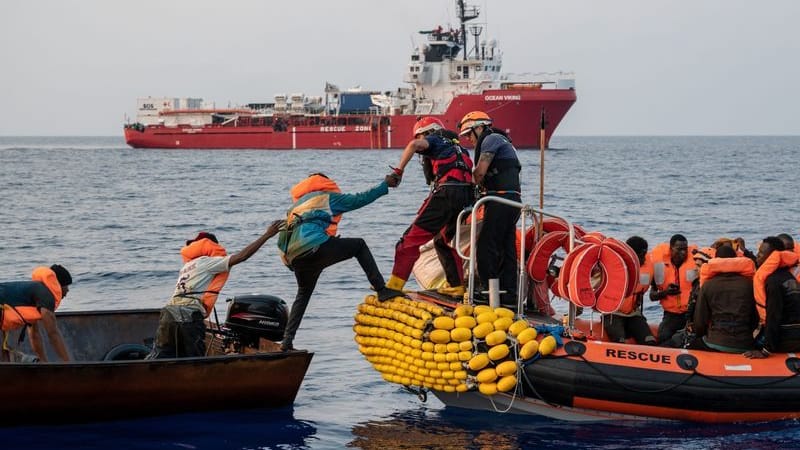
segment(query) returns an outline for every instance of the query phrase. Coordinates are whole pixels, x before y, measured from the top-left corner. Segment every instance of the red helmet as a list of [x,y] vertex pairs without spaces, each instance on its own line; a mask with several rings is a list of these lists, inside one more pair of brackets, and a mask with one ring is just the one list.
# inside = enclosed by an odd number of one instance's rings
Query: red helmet
[[427,116],[418,120],[415,124],[413,128],[413,135],[416,136],[423,133],[430,131],[435,131],[439,130],[444,129],[443,123],[438,119],[434,117]]

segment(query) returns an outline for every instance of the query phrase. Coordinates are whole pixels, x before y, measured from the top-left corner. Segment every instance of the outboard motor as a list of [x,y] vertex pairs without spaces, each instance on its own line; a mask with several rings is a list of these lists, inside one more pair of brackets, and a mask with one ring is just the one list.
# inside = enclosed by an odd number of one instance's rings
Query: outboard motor
[[259,338],[265,338],[274,341],[281,341],[288,321],[287,305],[284,300],[272,295],[253,294],[237,296],[230,299],[226,316],[225,326],[237,336],[243,346],[258,348],[259,344]]

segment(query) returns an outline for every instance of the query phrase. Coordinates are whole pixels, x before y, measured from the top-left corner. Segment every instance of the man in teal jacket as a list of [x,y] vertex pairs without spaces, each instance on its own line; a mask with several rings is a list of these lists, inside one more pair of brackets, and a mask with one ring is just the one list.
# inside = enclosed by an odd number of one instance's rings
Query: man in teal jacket
[[291,192],[294,203],[287,213],[287,226],[279,235],[278,244],[284,263],[295,272],[298,288],[281,345],[283,351],[292,350],[294,338],[317,282],[324,269],[339,262],[356,257],[381,302],[404,294],[388,288],[366,243],[362,238],[343,238],[336,236],[337,226],[342,214],[368,205],[389,192],[387,187],[396,187],[399,183],[399,176],[387,175],[384,181],[367,191],[355,194],[343,194],[336,183],[323,174],[318,173],[310,176],[293,187]]

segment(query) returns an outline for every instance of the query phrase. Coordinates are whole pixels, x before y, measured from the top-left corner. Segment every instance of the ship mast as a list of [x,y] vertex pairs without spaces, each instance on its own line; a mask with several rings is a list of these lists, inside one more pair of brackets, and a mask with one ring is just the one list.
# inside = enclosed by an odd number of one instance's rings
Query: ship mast
[[[467,22],[476,18],[479,16],[479,10],[477,6],[466,6],[464,0],[456,0],[456,12],[460,22],[460,27],[461,31],[460,36],[460,43],[464,52],[463,57],[463,61],[468,59],[466,23]],[[476,58],[478,49],[477,46],[477,35],[476,38]]]

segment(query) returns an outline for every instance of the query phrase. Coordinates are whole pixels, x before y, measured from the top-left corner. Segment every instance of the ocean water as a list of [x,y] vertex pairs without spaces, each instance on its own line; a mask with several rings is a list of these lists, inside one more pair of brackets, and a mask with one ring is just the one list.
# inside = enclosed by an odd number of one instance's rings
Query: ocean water
[[[181,244],[200,230],[214,231],[229,251],[238,251],[257,237],[272,219],[281,218],[290,203],[288,189],[307,174],[322,171],[337,181],[345,192],[365,191],[379,181],[397,161],[401,151],[237,151],[133,150],[118,137],[0,137],[0,281],[26,279],[34,265],[58,263],[70,268],[75,282],[60,308],[70,310],[160,307],[170,296],[180,264]],[[0,428],[1,448],[142,449],[432,448],[436,449],[595,448],[678,448],[699,449],[792,448],[800,438],[800,425],[794,421],[739,425],[704,425],[668,422],[628,422],[579,425],[542,418],[448,409],[431,395],[425,403],[382,379],[358,353],[351,329],[356,306],[368,292],[368,282],[353,259],[328,269],[323,275],[299,331],[295,345],[316,352],[293,408],[185,415],[106,423],[44,427]],[[796,198],[796,159],[800,149],[800,137],[555,137],[545,159],[545,208],[591,229],[622,239],[637,233],[654,245],[679,232],[698,245],[708,245],[720,236],[743,237],[751,249],[764,236],[785,232],[800,238],[800,212]],[[339,227],[341,235],[364,237],[387,278],[391,268],[394,244],[411,221],[428,190],[413,161],[400,187],[366,208],[346,214]],[[233,270],[222,296],[267,292],[292,302],[295,289],[293,275],[281,263],[273,240],[253,257]],[[521,151],[524,202],[536,205],[539,200],[539,151]],[[207,393],[224,401],[225,385],[236,380],[210,380]],[[658,304],[647,304],[646,315],[654,322],[661,316]],[[217,308],[224,318],[224,301]]]

